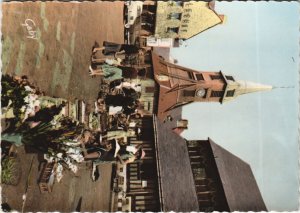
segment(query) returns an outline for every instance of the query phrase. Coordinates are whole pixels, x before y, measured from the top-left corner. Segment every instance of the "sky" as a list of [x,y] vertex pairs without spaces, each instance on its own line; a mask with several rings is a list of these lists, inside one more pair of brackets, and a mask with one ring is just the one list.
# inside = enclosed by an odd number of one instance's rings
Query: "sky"
[[250,164],[268,210],[283,211],[290,211],[298,209],[299,172],[298,167],[298,156],[299,152],[298,139],[299,87],[298,83],[299,79],[298,67],[299,63],[299,4],[295,2],[216,2],[215,10],[219,13],[227,15],[227,23],[212,28],[186,41],[182,47],[171,49],[171,57],[177,59],[179,65],[202,71],[220,71],[224,73],[233,75],[235,79],[251,81],[279,87],[285,86],[290,88],[279,88],[264,92],[243,95],[232,101],[223,104],[217,103],[194,103],[184,107],[182,117],[189,120],[189,129],[182,135],[188,139],[205,139],[209,137],[215,142]]

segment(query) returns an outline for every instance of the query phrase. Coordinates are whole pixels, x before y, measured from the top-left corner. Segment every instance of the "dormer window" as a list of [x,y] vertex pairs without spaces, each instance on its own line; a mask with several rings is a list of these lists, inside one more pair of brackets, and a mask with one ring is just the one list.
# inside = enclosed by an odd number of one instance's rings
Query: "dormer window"
[[198,74],[195,74],[197,80],[199,81],[200,80],[204,80],[204,78],[202,74],[200,73],[196,73]]
[[194,78],[193,72],[187,72],[190,79],[196,80]]

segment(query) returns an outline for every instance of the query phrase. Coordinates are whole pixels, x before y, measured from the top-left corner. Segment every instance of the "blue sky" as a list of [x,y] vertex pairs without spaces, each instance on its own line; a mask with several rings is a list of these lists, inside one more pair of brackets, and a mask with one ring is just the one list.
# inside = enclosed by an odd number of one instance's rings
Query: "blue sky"
[[186,41],[186,45],[179,48],[173,48],[170,55],[178,60],[179,65],[203,71],[217,71],[221,70],[225,73],[233,75],[236,79],[245,80],[276,86],[291,86],[295,88],[281,89],[275,89],[271,91],[240,96],[235,100],[222,105],[218,103],[194,103],[184,107],[183,117],[189,120],[189,130],[182,135],[188,139],[205,139],[209,137],[228,150],[250,164],[265,202],[269,210],[285,211],[298,209],[298,116],[299,77],[298,68],[299,61],[298,57],[299,49],[299,6],[297,2],[216,2],[216,12],[227,15],[227,23],[208,30]]

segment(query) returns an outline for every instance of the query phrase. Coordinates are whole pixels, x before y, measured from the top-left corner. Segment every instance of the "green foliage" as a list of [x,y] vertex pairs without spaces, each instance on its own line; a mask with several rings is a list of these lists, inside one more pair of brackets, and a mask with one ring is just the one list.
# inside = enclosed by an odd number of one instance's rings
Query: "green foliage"
[[1,183],[12,185],[16,185],[18,182],[18,175],[20,171],[18,171],[17,163],[16,159],[8,157],[4,157],[6,158],[2,159],[1,164],[2,169],[1,170]]

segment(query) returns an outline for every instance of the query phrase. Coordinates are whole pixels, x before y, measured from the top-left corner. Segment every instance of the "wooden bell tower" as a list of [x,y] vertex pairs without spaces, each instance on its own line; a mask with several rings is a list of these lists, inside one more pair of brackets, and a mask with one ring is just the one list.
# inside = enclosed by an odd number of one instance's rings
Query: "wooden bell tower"
[[228,75],[224,75],[221,71],[217,72],[205,72],[193,70],[191,69],[173,64],[166,61],[161,57],[155,54],[152,54],[153,65],[154,69],[154,77],[159,86],[158,109],[157,114],[160,119],[164,119],[170,110],[194,102],[218,102],[223,103],[232,100],[240,95],[248,93],[272,89],[272,86],[269,86],[255,83],[235,80],[233,76]]

